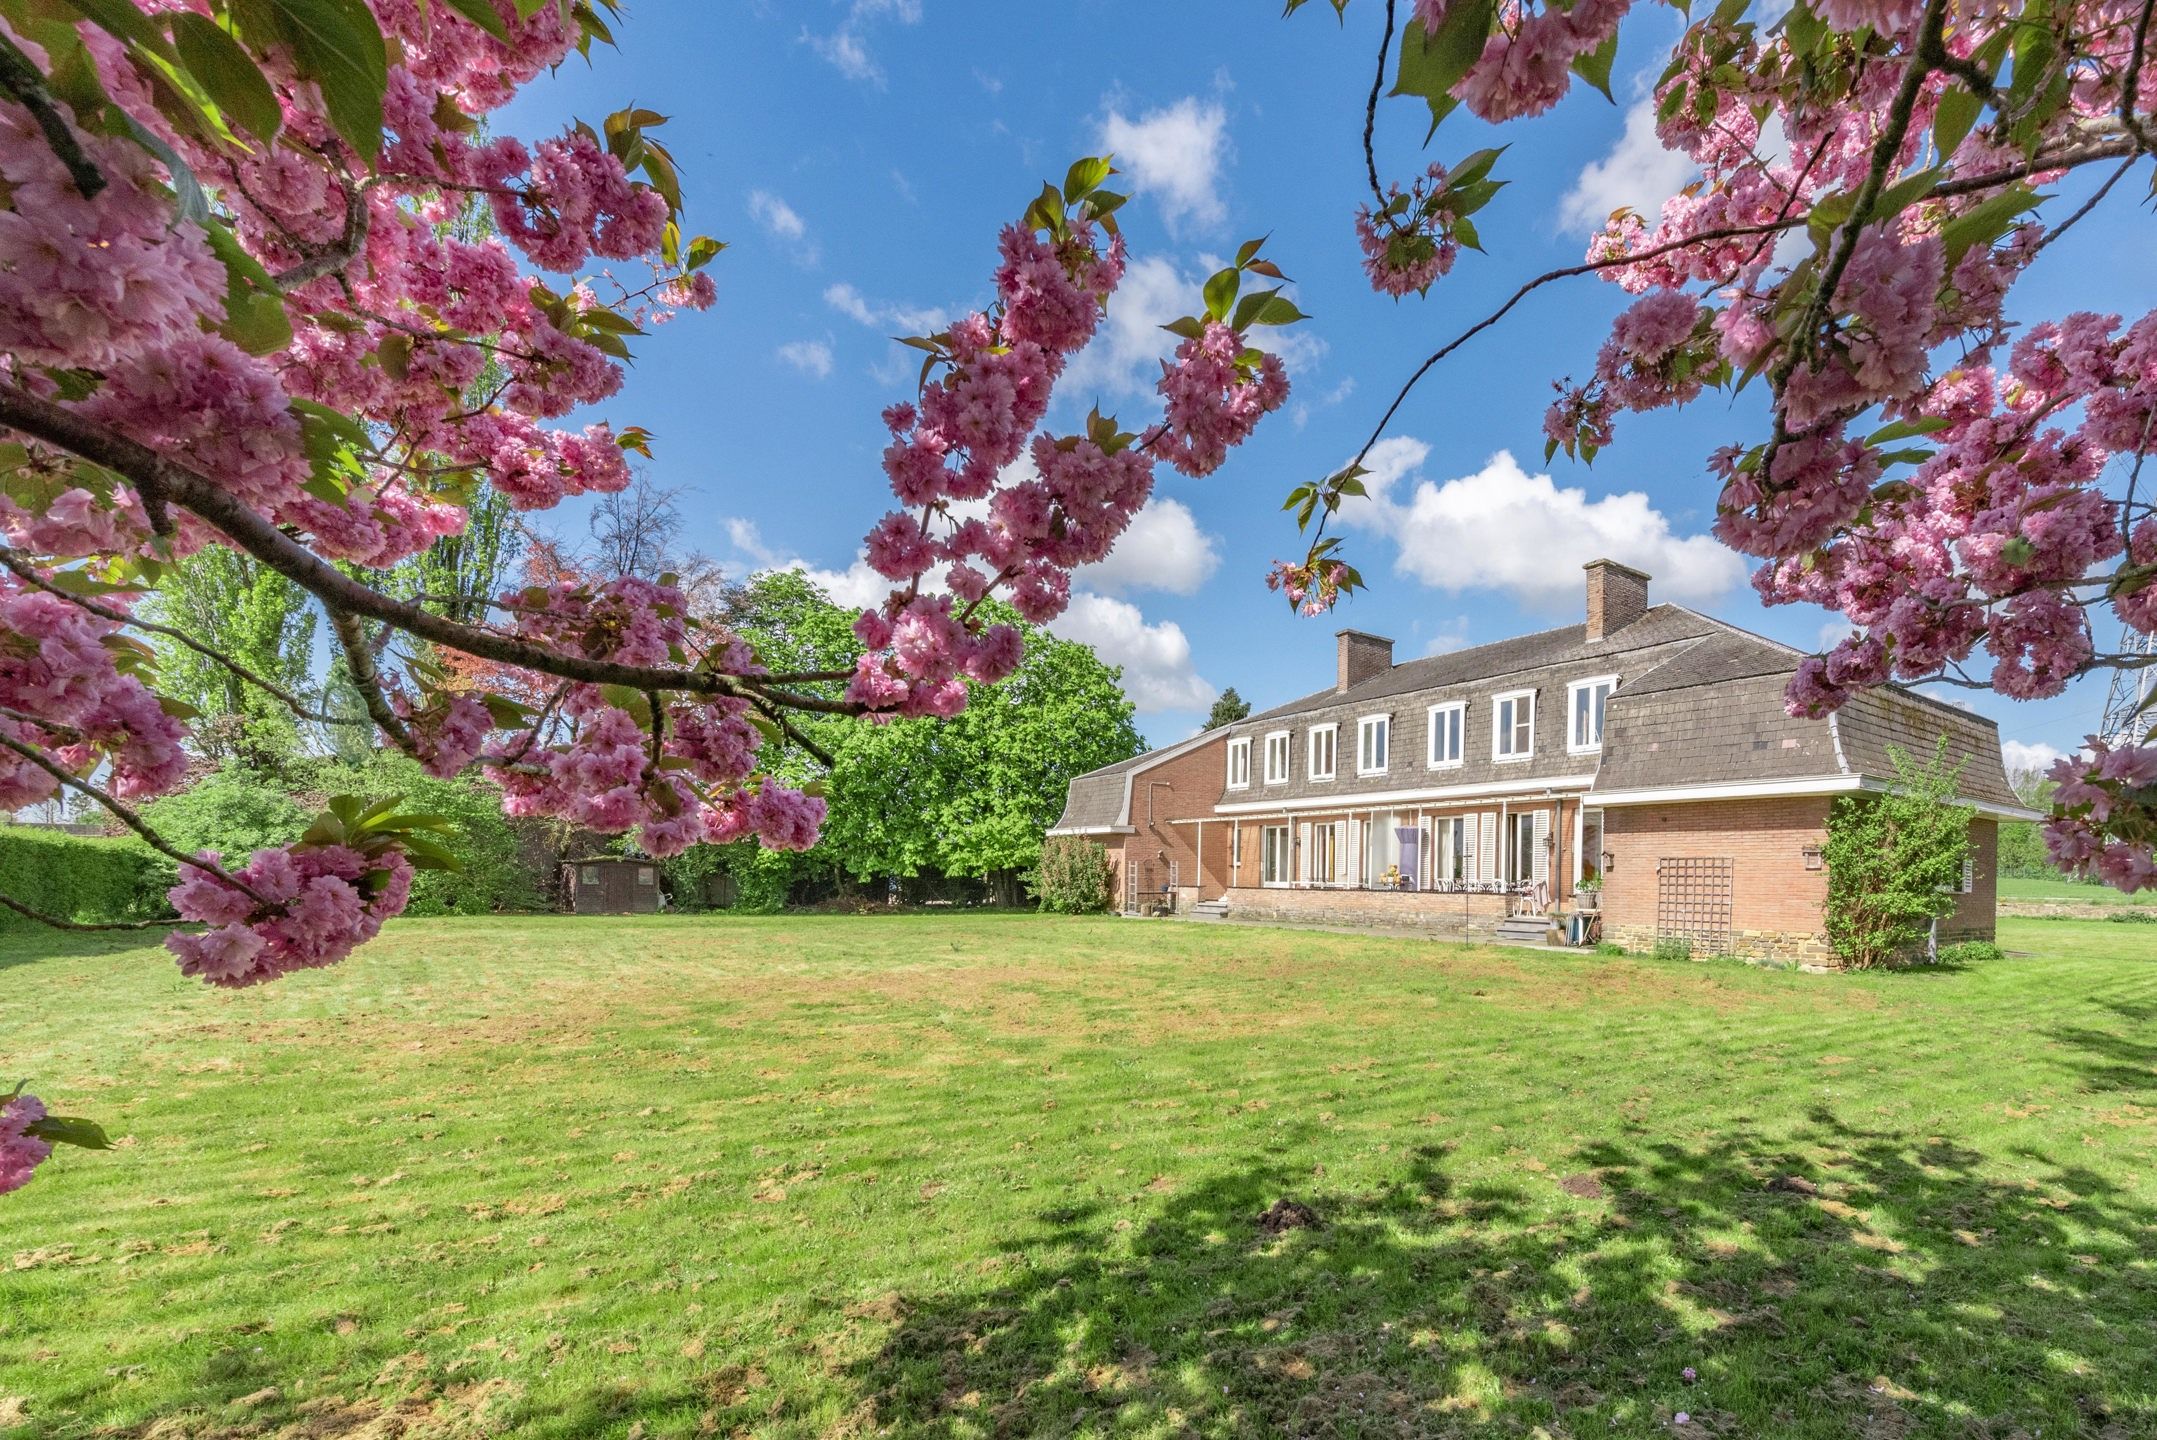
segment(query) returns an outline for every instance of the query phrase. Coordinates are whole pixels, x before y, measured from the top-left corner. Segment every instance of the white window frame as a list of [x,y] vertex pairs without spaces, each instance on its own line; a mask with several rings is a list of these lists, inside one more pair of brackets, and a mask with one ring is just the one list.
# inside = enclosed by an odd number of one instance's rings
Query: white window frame
[[[1233,790],[1249,789],[1251,781],[1251,756],[1252,742],[1249,736],[1230,740],[1227,747],[1227,759],[1226,788]],[[1241,779],[1237,778],[1240,760]]]
[[1608,700],[1618,687],[1619,677],[1612,675],[1587,678],[1569,683],[1566,714],[1568,755],[1598,754],[1602,749],[1603,723],[1598,723],[1593,742],[1581,743],[1577,733],[1579,695],[1600,686],[1609,687],[1603,702],[1606,716]]
[[[1308,843],[1302,858],[1304,873],[1301,881],[1310,888],[1340,888],[1350,883],[1347,868],[1347,830],[1344,821],[1314,823],[1310,828]],[[1328,873],[1321,876],[1317,871],[1322,861]]]
[[[1261,826],[1260,885],[1265,888],[1290,888],[1293,884],[1292,826],[1284,824]],[[1266,872],[1269,860],[1276,860],[1274,878],[1267,878]],[[1277,855],[1274,849],[1276,833],[1279,837]]]
[[[1358,717],[1358,740],[1357,775],[1362,776],[1384,775],[1390,771],[1390,714],[1378,714]],[[1365,762],[1367,748],[1366,738],[1378,726],[1383,737],[1384,754],[1378,766],[1366,768]]]
[[[1338,771],[1338,723],[1327,723],[1310,727],[1307,740],[1307,778],[1312,781],[1331,781],[1336,779]],[[1326,737],[1327,763],[1322,771],[1319,765],[1319,741],[1321,736]]]
[[[1464,764],[1465,748],[1465,701],[1441,702],[1428,707],[1426,719],[1427,769],[1457,768]],[[1458,721],[1453,738],[1455,742],[1451,758],[1440,758],[1437,753],[1438,720],[1440,716],[1449,713],[1457,717]]]
[[[1499,693],[1492,698],[1493,718],[1492,755],[1494,763],[1519,763],[1532,759],[1534,754],[1536,716],[1535,689],[1525,689]],[[1527,740],[1524,748],[1516,752],[1508,752],[1503,747],[1515,726],[1504,722],[1502,718],[1507,701],[1519,702],[1524,700],[1527,706]]]
[[[1265,764],[1263,785],[1287,784],[1290,777],[1292,746],[1292,733],[1287,730],[1279,730],[1265,734],[1263,757]],[[1273,770],[1273,760],[1276,753],[1275,740],[1280,742],[1278,751],[1281,761],[1281,771],[1277,776]]]

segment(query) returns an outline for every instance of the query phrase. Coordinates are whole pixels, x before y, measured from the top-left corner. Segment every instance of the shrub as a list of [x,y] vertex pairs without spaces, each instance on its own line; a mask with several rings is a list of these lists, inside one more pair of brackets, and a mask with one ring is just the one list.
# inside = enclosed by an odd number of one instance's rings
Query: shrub
[[1112,871],[1104,846],[1073,836],[1052,836],[1044,841],[1041,857],[1029,884],[1042,910],[1054,913],[1076,914],[1099,913],[1108,910],[1112,891]]
[[1654,959],[1663,960],[1690,961],[1693,957],[1693,945],[1691,939],[1685,936],[1664,936],[1657,939],[1653,952]]
[[298,838],[310,822],[312,813],[286,792],[283,780],[244,767],[230,766],[202,779],[186,790],[155,801],[144,808],[144,818],[175,847],[188,854],[208,848],[228,857],[245,857],[257,849],[287,845]]
[[2001,960],[2005,954],[1998,945],[1989,941],[1971,940],[1940,947],[1938,954],[1939,963],[1951,965],[1969,965]]
[[1829,942],[1847,966],[1860,969],[1888,965],[1911,953],[1924,940],[1933,921],[1953,911],[1974,811],[1950,802],[1961,766],[1948,764],[1945,736],[1929,761],[1920,767],[1894,746],[1888,751],[1897,771],[1897,784],[1884,795],[1843,795],[1831,809],[1824,849],[1828,874],[1825,926]]
[[[172,914],[164,893],[176,883],[176,865],[136,840],[89,837],[0,823],[0,876],[5,876],[5,892],[12,898],[53,918],[84,923],[103,923],[156,918]],[[0,927],[34,927],[37,923],[0,907]]]
[[2157,924],[2157,908],[2147,907],[2120,907],[2115,911],[2106,915],[2104,919],[2116,923],[2145,924]]
[[443,816],[453,822],[456,829],[443,837],[463,865],[459,872],[421,871],[416,875],[407,916],[478,915],[540,908],[544,904],[539,883],[527,868],[518,836],[503,811],[499,792],[473,775],[444,780],[427,775],[417,763],[401,753],[381,752],[358,762],[324,762],[309,768],[301,777],[311,792],[309,812],[333,794],[353,794],[371,800],[402,796],[403,810]]
[[1614,941],[1605,940],[1597,942],[1594,948],[1594,954],[1605,956],[1623,956],[1629,953],[1624,946]]
[[441,815],[455,822],[456,830],[446,838],[465,868],[456,872],[420,871],[406,913],[414,916],[474,915],[539,907],[540,889],[525,865],[517,835],[502,810],[499,794],[475,777],[435,780],[405,755],[381,752],[354,760],[324,760],[294,765],[289,777],[235,766],[220,771],[184,791],[146,806],[145,817],[182,851],[213,849],[228,857],[243,857],[258,849],[287,845],[298,839],[331,794],[354,794],[370,800],[401,796],[406,810]]

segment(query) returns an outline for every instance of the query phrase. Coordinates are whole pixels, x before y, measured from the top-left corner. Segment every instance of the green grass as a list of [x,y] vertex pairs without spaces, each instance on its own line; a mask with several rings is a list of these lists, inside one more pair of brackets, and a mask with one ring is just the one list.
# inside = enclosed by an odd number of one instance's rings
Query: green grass
[[[63,1154],[0,1207],[0,1434],[27,1435],[970,1435],[2135,1436],[2157,1433],[2157,944],[2142,926],[2014,921],[2002,941],[2035,956],[1940,972],[1846,977],[1173,923],[954,917],[405,922],[343,967],[235,995],[184,982],[157,952],[79,940],[0,937],[0,1036],[55,1109],[103,1118],[122,1148]],[[1324,1227],[1269,1237],[1255,1221],[1282,1196],[1313,1206]]]
[[2104,886],[2059,879],[2034,879],[2001,877],[1998,882],[1999,899],[2005,900],[2069,902],[2094,905],[2157,905],[2157,890],[2146,890],[2128,895]]

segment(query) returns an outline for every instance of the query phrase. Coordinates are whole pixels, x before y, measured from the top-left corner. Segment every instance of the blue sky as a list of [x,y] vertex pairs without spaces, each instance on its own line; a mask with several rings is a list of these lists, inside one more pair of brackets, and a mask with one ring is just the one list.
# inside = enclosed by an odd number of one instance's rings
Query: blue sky
[[[1628,418],[1594,467],[1541,459],[1540,419],[1554,379],[1585,370],[1623,294],[1591,278],[1550,286],[1433,372],[1401,411],[1379,468],[1381,498],[1345,527],[1371,587],[1330,619],[1297,619],[1261,582],[1272,559],[1301,552],[1279,497],[1351,456],[1421,357],[1537,272],[1577,261],[1599,216],[1623,201],[1650,208],[1686,178],[1655,152],[1634,100],[1660,62],[1637,24],[1621,41],[1616,106],[1581,88],[1545,120],[1494,132],[1458,115],[1425,156],[1417,101],[1391,101],[1380,109],[1380,171],[1392,179],[1489,143],[1513,142],[1498,171],[1512,183],[1478,220],[1490,255],[1468,255],[1424,300],[1390,301],[1365,286],[1349,222],[1364,193],[1359,139],[1380,7],[1365,0],[1340,27],[1323,4],[1284,21],[1270,0],[1018,5],[977,0],[638,0],[617,32],[622,46],[540,80],[502,120],[529,137],[636,102],[672,117],[662,134],[684,170],[689,227],[731,242],[714,267],[720,302],[643,340],[627,387],[602,413],[655,432],[654,479],[687,489],[688,541],[739,573],[773,563],[801,563],[855,599],[859,536],[888,506],[878,411],[911,393],[916,366],[891,339],[988,300],[995,231],[1076,156],[1116,149],[1135,197],[1123,213],[1135,261],[1102,334],[1065,379],[1054,424],[1097,404],[1137,428],[1150,417],[1159,322],[1194,309],[1199,281],[1244,238],[1264,234],[1312,320],[1285,340],[1292,399],[1213,477],[1190,481],[1161,467],[1154,505],[1057,626],[1123,664],[1144,732],[1158,745],[1190,733],[1217,689],[1232,685],[1261,708],[1327,684],[1339,624],[1393,636],[1399,659],[1577,620],[1583,561],[1603,552],[1654,573],[1654,593],[1811,650],[1830,617],[1805,606],[1763,610],[1744,581],[1749,566],[1707,536],[1714,496],[1701,462],[1716,445],[1759,433],[1759,397],[1708,396],[1684,413]],[[2130,209],[2079,226],[2017,292],[2024,315],[2093,307],[2139,314],[2157,301],[2142,219]],[[1949,691],[1999,720],[2004,742],[2070,750],[2095,723],[2103,682],[2086,682],[2058,700],[2029,706]]]

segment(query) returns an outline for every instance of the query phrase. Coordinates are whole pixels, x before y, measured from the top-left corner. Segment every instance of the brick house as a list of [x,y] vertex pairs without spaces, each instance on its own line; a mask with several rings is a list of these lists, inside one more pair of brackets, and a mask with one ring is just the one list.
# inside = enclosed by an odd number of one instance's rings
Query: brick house
[[1407,927],[1441,934],[1540,938],[1576,910],[1600,908],[1605,936],[1636,949],[1681,936],[1699,953],[1823,962],[1824,839],[1833,798],[1890,784],[1892,745],[1923,759],[1944,734],[1961,769],[1960,799],[1976,808],[1971,860],[1942,940],[1992,937],[1998,821],[2031,818],[2007,784],[1995,725],[1981,717],[1892,685],[1858,698],[1825,720],[1787,717],[1781,695],[1803,654],[1674,604],[1649,604],[1647,575],[1609,560],[1588,564],[1583,623],[1395,665],[1390,640],[1350,629],[1339,633],[1334,685],[1262,714],[1074,779],[1054,834],[1088,835],[1107,846],[1124,910],[1202,905],[1246,918]]

